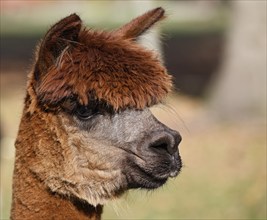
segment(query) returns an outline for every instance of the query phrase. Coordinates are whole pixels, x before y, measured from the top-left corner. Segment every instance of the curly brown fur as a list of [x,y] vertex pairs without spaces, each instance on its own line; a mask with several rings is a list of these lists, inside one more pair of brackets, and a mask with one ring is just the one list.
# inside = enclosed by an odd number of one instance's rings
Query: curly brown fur
[[139,188],[154,189],[165,183],[169,177],[175,177],[181,169],[181,162],[178,150],[178,145],[181,140],[180,135],[159,122],[147,108],[161,101],[171,89],[171,77],[162,65],[154,52],[145,49],[137,44],[135,39],[163,17],[164,9],[157,8],[135,19],[118,30],[111,32],[99,32],[85,29],[80,18],[75,14],[69,16],[56,23],[48,32],[40,44],[36,54],[36,62],[33,69],[29,75],[25,104],[17,139],[15,144],[16,148],[15,166],[13,180],[13,193],[11,219],[101,219],[102,205],[109,200],[115,199],[130,188]]
[[[157,54],[144,48],[136,43],[132,38],[142,33],[149,27],[163,16],[164,10],[155,9],[144,16],[129,23],[132,27],[137,27],[141,30],[128,33],[131,28],[126,26],[121,28],[119,32],[103,32],[88,30],[81,28],[80,20],[72,21],[77,15],[71,15],[67,22],[70,20],[72,25],[76,25],[75,34],[71,37],[67,35],[63,40],[62,35],[57,43],[64,48],[52,65],[42,64],[38,61],[36,71],[44,71],[42,65],[50,67],[45,69],[47,72],[38,85],[36,91],[39,100],[43,103],[56,103],[69,96],[76,95],[79,97],[81,104],[87,104],[92,95],[100,101],[104,101],[116,110],[128,108],[133,108],[142,109],[158,103],[164,98],[171,89],[172,84],[171,77],[166,70],[161,64]],[[53,59],[61,48],[55,50],[47,48],[47,41],[53,41],[48,33],[44,40],[45,44],[40,46],[40,51],[46,54],[47,64]],[[60,36],[57,32],[57,28],[53,28],[49,31],[56,32],[56,37]],[[156,14],[152,18],[147,15]],[[124,27],[126,29],[125,33],[123,34]],[[66,24],[63,28],[68,28]],[[80,27],[79,33],[76,33]],[[141,26],[137,25],[141,22]]]

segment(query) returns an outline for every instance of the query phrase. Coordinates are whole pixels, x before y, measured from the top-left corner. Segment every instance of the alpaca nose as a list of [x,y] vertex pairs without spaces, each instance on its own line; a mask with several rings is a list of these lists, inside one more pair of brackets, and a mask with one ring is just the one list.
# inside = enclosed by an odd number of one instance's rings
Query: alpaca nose
[[154,133],[150,142],[149,147],[157,151],[166,151],[170,154],[172,155],[176,153],[178,150],[178,146],[180,143],[182,139],[181,135],[177,132],[173,130],[168,129],[167,131],[155,132]]

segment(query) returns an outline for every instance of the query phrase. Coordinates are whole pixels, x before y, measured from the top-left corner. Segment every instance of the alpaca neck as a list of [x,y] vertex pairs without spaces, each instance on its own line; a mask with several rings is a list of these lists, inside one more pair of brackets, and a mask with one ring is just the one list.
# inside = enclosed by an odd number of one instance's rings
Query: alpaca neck
[[69,198],[65,198],[51,192],[30,172],[26,168],[20,167],[20,170],[18,170],[19,165],[17,162],[14,173],[13,196],[13,200],[11,214],[11,219],[28,219],[26,220],[35,219],[66,219],[93,220],[100,219],[102,211],[102,206],[94,207],[87,203],[82,201],[76,200]]
[[[56,162],[60,161],[60,154],[57,154],[60,147],[60,145],[56,145],[53,141],[55,137],[52,131],[55,127],[51,128],[53,125],[52,120],[48,120],[49,116],[44,116],[39,112],[31,114],[26,111],[27,107],[26,105],[22,118],[18,135],[16,142],[16,152],[15,165],[13,179],[13,193],[11,215],[11,219],[79,219],[77,220],[89,219],[93,220],[101,218],[102,208],[101,204],[95,207],[84,201],[54,193],[47,187],[46,182],[48,180],[41,177],[43,172],[47,173],[46,178],[52,178],[49,174],[54,166],[53,164],[56,160]],[[48,146],[51,147],[51,151],[44,153],[39,150]],[[52,162],[48,159],[54,156],[56,158],[53,163]],[[40,173],[35,172],[34,168],[38,167],[37,171]],[[44,118],[48,119],[46,122]]]

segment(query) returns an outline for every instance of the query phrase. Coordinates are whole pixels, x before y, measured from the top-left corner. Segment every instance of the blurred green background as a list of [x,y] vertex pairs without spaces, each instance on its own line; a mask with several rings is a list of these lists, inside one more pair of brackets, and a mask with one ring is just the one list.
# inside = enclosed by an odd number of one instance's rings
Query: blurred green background
[[103,219],[266,219],[266,1],[221,1],[217,0],[209,1],[62,1],[7,1],[1,1],[1,119],[1,219],[8,219],[11,205],[11,192],[14,157],[14,143],[22,110],[27,76],[34,58],[34,47],[50,26],[58,20],[74,12],[80,15],[88,27],[107,30],[115,28],[150,9],[161,6],[166,10],[168,18],[142,38],[140,42],[149,48],[160,52],[163,60],[174,79],[176,89],[166,101],[165,105],[153,107],[152,111],[160,120],[172,128],[180,131],[183,137],[180,150],[185,166],[181,174],[156,191],[130,191],[117,201],[112,201],[105,206]]

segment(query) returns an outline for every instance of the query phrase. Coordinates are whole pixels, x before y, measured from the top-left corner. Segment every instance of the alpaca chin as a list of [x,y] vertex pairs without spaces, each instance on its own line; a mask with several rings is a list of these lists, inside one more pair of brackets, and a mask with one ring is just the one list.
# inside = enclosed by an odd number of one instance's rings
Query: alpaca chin
[[117,187],[114,182],[110,183],[100,183],[94,185],[92,182],[91,184],[85,181],[87,180],[79,181],[79,183],[71,183],[64,179],[60,180],[53,179],[55,180],[50,179],[46,184],[53,193],[56,193],[63,196],[63,197],[70,198],[75,198],[86,202],[91,205],[95,207],[98,205],[103,205],[107,203],[109,201],[117,198],[122,195],[123,192],[125,191],[121,189],[119,182]]

